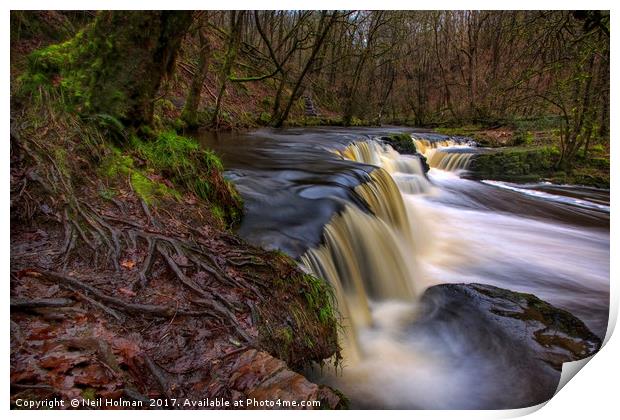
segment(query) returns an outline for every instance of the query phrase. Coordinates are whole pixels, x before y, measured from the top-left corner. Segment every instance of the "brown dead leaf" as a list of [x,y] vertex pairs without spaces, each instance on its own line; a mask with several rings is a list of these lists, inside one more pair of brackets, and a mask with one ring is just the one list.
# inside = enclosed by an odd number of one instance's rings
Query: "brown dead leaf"
[[136,262],[132,260],[128,259],[126,259],[121,262],[121,266],[130,270],[133,269],[136,264]]
[[136,296],[136,293],[133,291],[129,289],[125,288],[119,288],[118,291],[123,294],[127,296],[134,297]]
[[76,352],[65,352],[61,353],[51,354],[46,356],[39,361],[39,366],[43,368],[52,370],[57,373],[64,373],[66,372],[75,366],[91,359],[90,357]]
[[99,387],[104,385],[112,379],[109,376],[108,371],[98,365],[92,364],[84,368],[74,372],[75,384],[88,385],[94,387]]

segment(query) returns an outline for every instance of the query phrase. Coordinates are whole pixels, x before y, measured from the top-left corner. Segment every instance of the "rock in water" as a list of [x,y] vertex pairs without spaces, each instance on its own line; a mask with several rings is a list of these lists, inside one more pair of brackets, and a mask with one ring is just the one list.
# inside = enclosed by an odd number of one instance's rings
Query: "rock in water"
[[420,160],[425,174],[430,170],[430,167],[425,156],[417,151],[416,147],[410,135],[403,133],[398,134],[394,134],[380,137],[382,141],[388,144],[395,150],[401,154],[417,156]]
[[442,284],[430,288],[422,295],[420,310],[411,328],[413,334],[428,337],[432,346],[439,349],[454,370],[456,379],[460,373],[468,373],[462,376],[477,378],[475,383],[465,385],[478,387],[480,398],[469,406],[460,408],[502,409],[526,407],[541,403],[551,398],[557,388],[563,363],[585,358],[595,353],[601,347],[601,340],[588,329],[585,324],[567,311],[555,307],[532,295],[480,284]]
[[[252,409],[328,409],[343,408],[347,405],[345,399],[335,391],[325,386],[320,386],[308,381],[304,376],[290,370],[283,361],[275,358],[266,353],[252,349],[244,352],[233,365],[228,384],[228,388],[235,391],[238,396],[243,396],[244,403],[243,408]],[[319,402],[319,406],[301,406],[302,402],[306,403],[307,401]]]

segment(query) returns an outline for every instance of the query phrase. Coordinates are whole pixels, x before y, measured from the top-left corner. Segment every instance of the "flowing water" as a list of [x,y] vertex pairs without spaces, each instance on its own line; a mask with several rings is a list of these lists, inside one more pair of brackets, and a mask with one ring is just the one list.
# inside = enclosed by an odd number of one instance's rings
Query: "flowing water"
[[609,191],[547,184],[520,185],[491,181],[481,182],[460,178],[476,148],[471,144],[428,133],[413,133],[416,149],[426,156],[431,168],[426,177],[416,156],[403,156],[374,138],[400,129],[321,129],[271,130],[205,137],[206,144],[222,153],[228,173],[246,200],[246,216],[238,232],[248,240],[268,248],[279,248],[298,258],[309,270],[333,284],[344,329],[341,339],[345,358],[343,371],[322,370],[307,373],[314,379],[334,386],[350,397],[355,408],[482,408],[510,406],[519,389],[531,385],[502,375],[515,357],[499,343],[484,343],[484,347],[496,345],[506,353],[490,361],[470,356],[468,331],[463,330],[449,336],[408,329],[416,315],[417,298],[430,286],[443,283],[485,283],[521,292],[529,292],[580,317],[599,337],[606,333],[609,291]]
[[472,157],[475,152],[474,143],[470,141],[448,139],[431,141],[414,135],[413,140],[417,150],[425,156],[430,167],[447,171],[461,171],[466,170]]

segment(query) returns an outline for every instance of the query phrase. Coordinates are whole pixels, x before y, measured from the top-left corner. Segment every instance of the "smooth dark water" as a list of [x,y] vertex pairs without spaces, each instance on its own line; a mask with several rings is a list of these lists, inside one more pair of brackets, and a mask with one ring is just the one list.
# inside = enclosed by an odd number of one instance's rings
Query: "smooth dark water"
[[[371,129],[305,128],[277,130],[264,129],[246,133],[205,133],[199,138],[205,146],[213,149],[222,157],[228,176],[236,185],[246,202],[246,213],[238,233],[247,240],[268,249],[280,249],[295,257],[319,243],[324,226],[336,212],[340,211],[345,203],[359,202],[359,198],[352,192],[354,187],[368,180],[368,174],[374,167],[344,160],[334,155],[331,150],[342,149],[352,141],[384,134],[386,129]],[[403,130],[395,127],[390,132]]]

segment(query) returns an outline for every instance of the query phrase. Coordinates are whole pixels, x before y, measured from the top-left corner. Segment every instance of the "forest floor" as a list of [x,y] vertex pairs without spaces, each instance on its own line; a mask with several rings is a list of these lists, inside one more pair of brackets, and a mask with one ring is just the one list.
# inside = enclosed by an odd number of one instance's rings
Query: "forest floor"
[[339,362],[338,323],[331,290],[324,282],[302,272],[295,261],[280,253],[266,251],[247,244],[232,232],[241,205],[234,187],[223,178],[221,163],[211,152],[201,150],[195,141],[158,128],[154,140],[131,139],[104,119],[81,119],[68,108],[54,83],[27,93],[20,91],[19,77],[26,71],[28,53],[55,40],[44,37],[14,42],[11,47],[11,271],[10,275],[11,317],[11,407],[22,408],[16,401],[68,400],[78,398],[83,408],[103,399],[121,399],[136,408],[213,408],[205,399],[228,401],[231,408],[260,408],[246,401],[319,401],[319,408],[341,408],[347,400],[335,390],[309,382],[300,372],[314,363]]
[[[331,293],[323,282],[301,272],[295,262],[282,254],[264,251],[247,244],[227,229],[220,213],[209,203],[154,170],[133,150],[116,151],[100,131],[47,108],[13,108],[11,143],[11,401],[20,399],[123,398],[148,404],[153,397],[191,401],[219,397],[232,401],[250,398],[322,401],[326,407],[338,407],[342,400],[332,391],[309,382],[294,370],[338,356],[337,327]],[[211,187],[219,175],[211,174]]]

